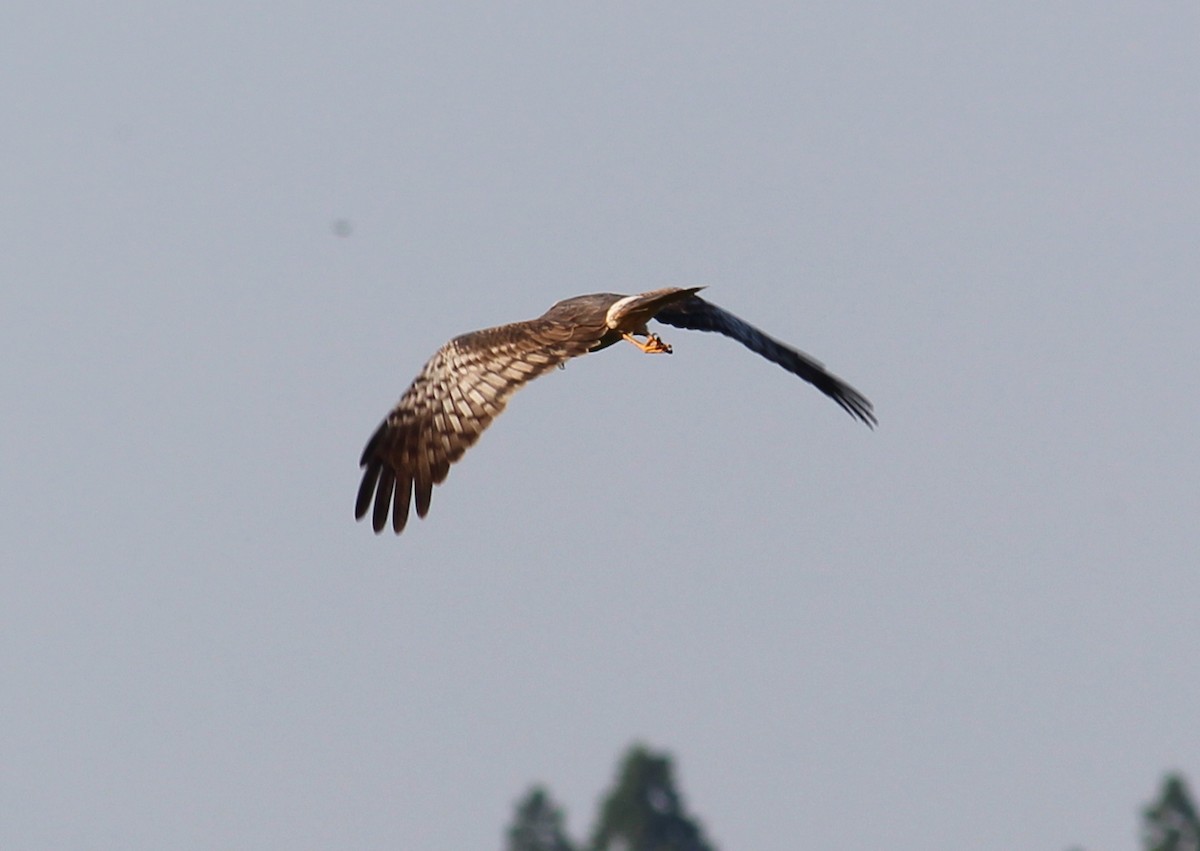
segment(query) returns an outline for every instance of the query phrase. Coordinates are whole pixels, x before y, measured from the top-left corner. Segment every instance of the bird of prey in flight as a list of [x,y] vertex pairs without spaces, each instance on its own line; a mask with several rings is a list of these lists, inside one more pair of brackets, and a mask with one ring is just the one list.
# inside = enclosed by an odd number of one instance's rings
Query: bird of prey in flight
[[818,388],[854,417],[872,428],[877,422],[870,402],[858,391],[824,369],[821,364],[696,295],[702,287],[661,289],[635,295],[591,294],[560,301],[539,318],[468,333],[451,340],[434,354],[367,443],[359,462],[364,471],[354,511],[359,521],[371,510],[374,532],[383,531],[391,514],[391,526],[398,535],[405,527],[414,495],[417,515],[425,518],[430,506],[432,486],[443,482],[450,468],[504,409],[511,395],[526,383],[570,359],[627,340],[645,353],[672,353],[672,348],[646,327],[649,319],[680,328],[717,332],[732,338]]

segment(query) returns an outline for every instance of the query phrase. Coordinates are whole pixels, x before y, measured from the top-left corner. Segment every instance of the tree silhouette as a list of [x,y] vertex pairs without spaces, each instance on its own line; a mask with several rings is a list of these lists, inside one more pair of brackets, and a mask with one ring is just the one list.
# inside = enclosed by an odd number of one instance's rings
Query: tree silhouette
[[655,754],[638,744],[629,750],[622,763],[616,785],[604,801],[591,844],[592,851],[716,851],[706,839],[699,824],[685,813],[681,798],[675,786],[671,758],[665,754]]
[[566,835],[562,812],[542,787],[533,787],[518,804],[513,824],[509,829],[506,851],[574,851],[574,847]]
[[1143,845],[1146,851],[1200,851],[1200,821],[1185,782],[1181,775],[1171,774],[1164,779],[1162,791],[1159,799],[1143,809],[1143,828],[1142,833]]

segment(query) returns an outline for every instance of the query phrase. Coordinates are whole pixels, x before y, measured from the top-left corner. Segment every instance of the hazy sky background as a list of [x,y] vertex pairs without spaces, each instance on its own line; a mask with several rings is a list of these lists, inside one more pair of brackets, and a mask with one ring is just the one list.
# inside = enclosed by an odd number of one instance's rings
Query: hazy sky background
[[[1,567],[0,846],[13,849],[498,849],[515,801],[533,781],[546,782],[583,834],[622,750],[635,738],[675,753],[686,800],[724,851],[812,848],[1135,849],[1138,811],[1170,768],[1199,777],[1200,375],[1200,7],[1192,2],[522,4],[14,2],[0,10],[0,215]],[[875,401],[881,424],[873,434],[805,384],[723,338],[666,328],[670,359],[619,346],[531,384],[435,494],[431,515],[397,539],[351,520],[361,446],[436,346],[459,332],[537,315],[559,298],[593,291],[707,284],[710,299],[816,356]]]

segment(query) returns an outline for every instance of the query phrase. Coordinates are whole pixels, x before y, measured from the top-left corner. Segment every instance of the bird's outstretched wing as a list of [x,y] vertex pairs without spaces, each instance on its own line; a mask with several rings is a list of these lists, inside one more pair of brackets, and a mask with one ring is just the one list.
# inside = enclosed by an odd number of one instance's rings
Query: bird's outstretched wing
[[527,382],[595,345],[604,327],[582,326],[542,318],[465,334],[447,343],[432,357],[366,445],[360,461],[364,473],[356,501],[356,518],[363,519],[374,500],[372,523],[376,533],[385,528],[390,510],[394,532],[400,533],[406,525],[413,495],[419,517],[428,513],[433,485],[445,480],[451,464],[456,462],[503,410],[511,396]]
[[685,299],[665,307],[657,312],[654,317],[657,321],[680,328],[716,332],[737,340],[748,348],[812,384],[835,401],[850,414],[873,428],[877,423],[872,404],[858,391],[826,370],[822,364],[809,356],[773,338],[736,316],[693,294]]

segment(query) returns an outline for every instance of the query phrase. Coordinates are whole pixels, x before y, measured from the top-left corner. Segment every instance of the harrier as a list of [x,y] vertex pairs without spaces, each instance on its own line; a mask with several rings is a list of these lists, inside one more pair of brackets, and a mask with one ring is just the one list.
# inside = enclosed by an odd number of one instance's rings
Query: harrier
[[433,485],[443,483],[450,468],[503,410],[512,394],[529,381],[574,357],[601,350],[625,339],[646,353],[672,353],[672,348],[646,327],[649,320],[687,329],[718,332],[729,337],[815,386],[869,428],[877,423],[871,404],[865,397],[808,356],[772,338],[742,320],[696,295],[702,287],[661,289],[637,295],[590,294],[558,302],[539,318],[472,332],[453,339],[435,353],[367,443],[359,462],[364,471],[354,511],[360,521],[372,507],[372,526],[377,533],[385,529],[390,511],[392,527],[397,534],[404,530],[414,495],[417,515],[424,518],[429,510]]

